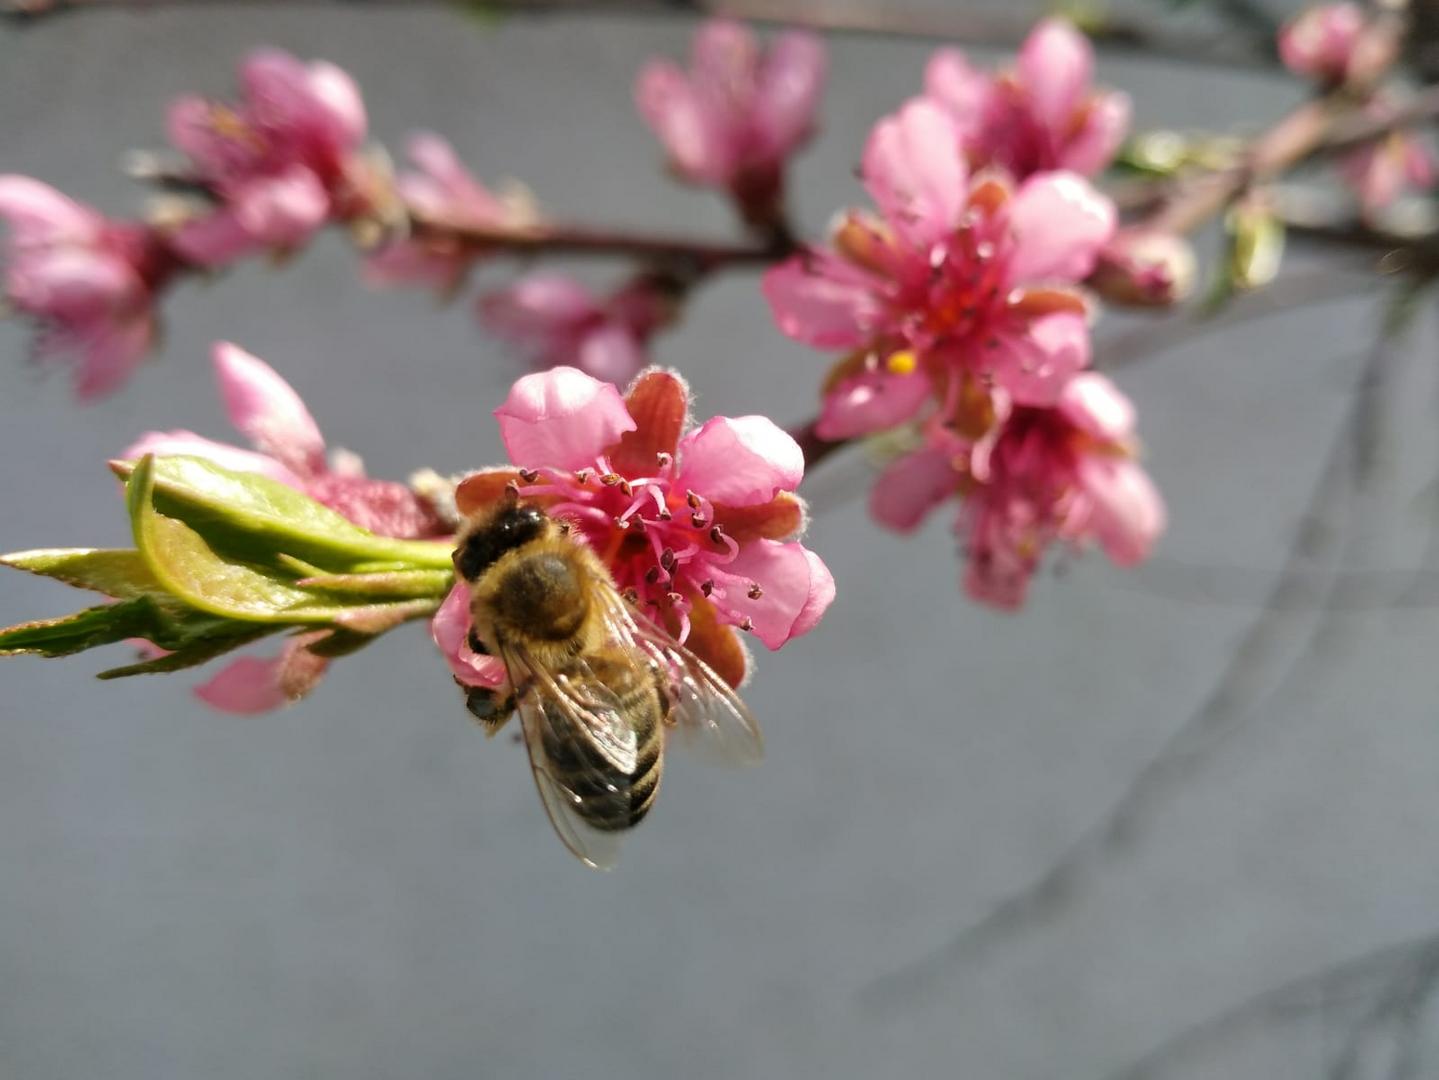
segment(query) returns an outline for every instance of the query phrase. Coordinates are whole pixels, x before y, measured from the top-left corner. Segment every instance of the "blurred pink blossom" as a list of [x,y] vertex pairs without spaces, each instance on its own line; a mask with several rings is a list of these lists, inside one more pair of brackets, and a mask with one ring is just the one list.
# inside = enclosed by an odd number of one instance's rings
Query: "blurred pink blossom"
[[[1338,163],[1339,176],[1357,197],[1365,214],[1372,214],[1389,206],[1408,190],[1424,192],[1434,187],[1438,170],[1432,150],[1419,137],[1403,129],[1396,129],[1383,137],[1349,152]],[[1391,97],[1377,94],[1365,107],[1365,112],[1377,120],[1384,120],[1394,115],[1399,106]]]
[[1022,405],[1054,404],[1068,379],[1090,363],[1086,301],[1072,286],[1086,277],[1116,228],[1114,205],[1076,173],[1052,172],[1035,175],[1015,189],[997,175],[970,177],[954,134],[954,120],[935,104],[920,98],[879,123],[872,133],[863,158],[863,179],[882,216],[852,211],[835,230],[832,249],[802,253],[766,273],[762,286],[781,331],[816,348],[850,350],[830,380],[817,433],[827,439],[847,438],[890,427],[916,416],[929,401],[949,410],[965,379],[991,380]]
[[1155,486],[1135,459],[1134,406],[1105,376],[1088,371],[1071,379],[1054,407],[1012,407],[1002,399],[988,403],[988,426],[978,438],[968,438],[943,425],[927,425],[925,446],[890,463],[871,492],[871,513],[882,523],[903,533],[913,530],[940,504],[957,495],[962,502],[956,525],[969,557],[965,588],[977,600],[1010,610],[1023,605],[1029,582],[1050,543],[1060,540],[1078,548],[1094,540],[1117,565],[1129,566],[1144,560],[1166,525],[1165,505]]
[[1120,229],[1101,252],[1088,284],[1104,298],[1119,304],[1160,307],[1172,305],[1186,298],[1192,290],[1197,274],[1197,265],[1192,246],[1185,238],[1175,233],[1138,226]]
[[1283,26],[1278,37],[1278,48],[1281,60],[1295,74],[1311,78],[1326,84],[1341,84],[1348,78],[1350,65],[1365,27],[1365,17],[1362,9],[1357,3],[1341,2],[1307,8]]
[[[495,413],[514,467],[485,470],[463,479],[455,493],[460,511],[470,515],[494,503],[513,482],[521,496],[572,522],[640,610],[675,635],[733,685],[741,683],[747,667],[746,652],[731,627],[749,631],[773,650],[814,628],[834,596],[834,582],[823,562],[797,540],[805,524],[804,505],[795,492],[804,472],[803,454],[794,440],[765,417],[714,418],[694,429],[688,423],[688,387],[676,374],[654,368],[638,376],[626,395],[574,368],[562,367],[521,378]],[[461,649],[468,614],[462,599],[452,599],[437,617],[432,631],[458,679],[471,685],[496,685],[495,668]]]
[[1090,177],[1108,166],[1127,132],[1131,110],[1128,95],[1092,87],[1093,51],[1086,37],[1063,18],[1047,18],[1035,26],[1021,47],[1015,67],[995,74],[974,69],[959,49],[939,49],[930,60],[925,73],[925,94],[946,109],[955,121],[971,167],[1001,166],[1018,181],[1045,170],[1068,169]]
[[366,209],[358,150],[366,137],[367,117],[357,86],[345,72],[324,60],[306,64],[286,52],[266,48],[250,54],[240,67],[242,101],[230,105],[191,95],[175,101],[167,118],[171,142],[190,157],[197,178],[221,203],[213,212],[179,226],[173,243],[186,258],[203,265],[218,266],[259,250],[292,250],[302,245],[328,220],[348,220]]
[[525,277],[506,288],[483,295],[476,306],[481,319],[490,330],[522,350],[536,367],[574,366],[603,381],[625,384],[647,363],[647,343],[652,334],[671,317],[670,304],[655,282],[642,276],[607,297],[598,296],[570,276],[552,272],[538,272]]
[[795,30],[780,35],[763,49],[746,26],[722,18],[706,21],[695,35],[688,73],[669,60],[653,59],[640,71],[635,88],[636,105],[667,151],[673,171],[691,183],[729,190],[751,222],[766,224],[774,221],[782,196],[784,164],[789,155],[809,140],[815,128],[815,117],[825,78],[826,60],[822,43],[813,35]]
[[0,217],[9,223],[10,237],[5,256],[4,298],[18,311],[36,319],[41,327],[35,348],[40,359],[72,357],[75,392],[83,400],[95,399],[119,388],[149,351],[156,334],[155,295],[175,264],[156,236],[142,225],[113,221],[37,180],[13,174],[0,176]]
[[[407,209],[418,216],[467,228],[499,231],[522,230],[538,223],[538,214],[522,195],[497,196],[475,179],[444,138],[425,131],[410,137],[406,153],[415,170],[402,173],[398,180],[398,192]],[[439,234],[412,235],[386,246],[367,260],[366,276],[376,284],[420,283],[452,291],[480,251],[473,245]]]

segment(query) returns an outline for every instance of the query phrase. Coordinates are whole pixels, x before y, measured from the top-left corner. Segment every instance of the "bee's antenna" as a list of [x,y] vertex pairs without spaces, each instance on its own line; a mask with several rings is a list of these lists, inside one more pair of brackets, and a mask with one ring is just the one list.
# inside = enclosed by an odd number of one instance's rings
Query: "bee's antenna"
[[513,479],[507,482],[505,489],[504,498],[508,505],[513,506],[518,503],[520,496],[518,483]]

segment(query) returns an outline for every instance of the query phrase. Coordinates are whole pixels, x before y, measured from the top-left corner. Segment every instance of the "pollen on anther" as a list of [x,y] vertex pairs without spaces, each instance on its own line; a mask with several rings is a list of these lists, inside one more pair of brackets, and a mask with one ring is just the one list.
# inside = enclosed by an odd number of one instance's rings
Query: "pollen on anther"
[[621,483],[622,478],[616,473],[611,472],[603,474],[600,478],[602,484],[609,487],[613,487]]
[[592,474],[591,469],[582,469],[577,471],[574,475],[577,482],[582,485],[587,484]]
[[667,572],[672,571],[676,561],[676,555],[672,548],[665,548],[662,552],[659,559],[660,566]]
[[646,583],[653,586],[659,582],[661,577],[661,569],[657,566],[651,566],[645,575],[645,579]]
[[762,587],[757,583],[751,583],[747,593],[748,597],[753,600],[758,600],[764,595]]
[[693,528],[702,529],[707,525],[708,520],[703,514],[696,512],[691,515],[691,523]]
[[707,579],[701,584],[700,589],[703,596],[707,598],[712,594],[716,583],[711,579]]
[[753,622],[750,616],[745,616],[739,624],[740,629],[747,632],[753,630]]
[[631,586],[625,588],[621,594],[625,601],[631,604],[636,604],[639,600],[639,595],[638,590]]
[[686,502],[693,510],[699,510],[701,506],[701,498],[692,490],[686,490]]
[[519,477],[527,484],[533,484],[539,479],[539,475],[538,471],[531,469],[525,469],[523,468],[519,470]]
[[709,535],[711,540],[716,543],[722,543],[723,534],[723,530],[719,524],[715,524],[710,530]]
[[633,494],[633,490],[632,485],[626,480],[620,477],[619,482],[619,486],[620,490],[625,497],[631,497]]
[[667,467],[672,463],[673,459],[672,455],[664,451],[658,451],[656,454],[657,465],[661,468]]

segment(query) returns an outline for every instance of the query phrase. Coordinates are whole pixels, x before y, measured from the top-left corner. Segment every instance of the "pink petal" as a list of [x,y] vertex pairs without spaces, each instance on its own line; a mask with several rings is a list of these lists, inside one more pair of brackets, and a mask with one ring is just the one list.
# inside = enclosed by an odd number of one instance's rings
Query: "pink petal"
[[235,192],[232,204],[237,223],[247,232],[269,246],[285,249],[299,247],[324,223],[330,211],[330,199],[320,179],[306,166],[295,164],[276,176],[253,180]]
[[815,627],[835,598],[836,590],[834,579],[824,562],[812,551],[803,549],[810,567],[809,594],[805,604],[796,618],[790,632],[791,638],[802,636]]
[[504,404],[495,410],[502,436],[513,463],[529,467],[547,466],[564,470],[572,470],[593,466],[596,459],[625,432],[636,428],[617,389],[571,367],[564,366],[522,377],[515,383]]
[[179,430],[168,432],[148,432],[119,455],[120,460],[137,460],[150,453],[156,456],[191,456],[203,458],[233,471],[259,473],[298,490],[304,490],[306,482],[279,462],[265,455],[213,441],[188,431]]
[[468,633],[470,626],[469,601],[469,588],[457,582],[431,621],[431,636],[456,678],[464,685],[491,688],[503,685],[506,680],[505,665],[497,658],[475,653],[468,644]]
[[830,253],[815,253],[793,257],[765,272],[762,279],[762,289],[778,328],[787,336],[816,348],[839,349],[856,347],[864,342],[869,327],[878,321],[882,309],[874,291],[877,283],[861,271]]
[[317,424],[296,391],[265,362],[230,342],[219,342],[213,347],[212,358],[225,409],[232,425],[262,453],[278,460],[301,475],[325,472],[325,443]]
[[350,75],[332,63],[323,60],[310,63],[308,73],[308,88],[316,107],[314,116],[333,137],[337,146],[343,148],[354,148],[364,140],[367,130],[367,117],[363,100],[357,85]]
[[201,218],[186,222],[170,236],[171,245],[187,261],[205,267],[217,267],[225,265],[251,253],[261,246],[256,237],[242,225],[235,213],[229,209],[220,209]]
[[759,60],[760,50],[752,32],[745,24],[726,18],[711,18],[702,23],[692,39],[691,64],[697,84],[705,84],[733,93],[733,87],[745,85],[753,81]]
[[544,342],[558,333],[568,332],[578,324],[603,314],[598,301],[586,286],[568,275],[552,272],[541,272],[527,275],[506,288],[488,293],[479,300],[479,309],[482,319],[491,330],[519,343],[532,345]]
[[1061,151],[1059,165],[1089,177],[1109,166],[1128,131],[1132,107],[1129,95],[1119,92],[1104,92],[1094,96],[1089,103],[1082,128],[1070,138]]
[[932,510],[955,494],[959,476],[953,464],[953,454],[946,449],[927,447],[901,457],[888,465],[876,481],[871,491],[869,505],[871,516],[884,525],[900,533],[909,533],[918,528]]
[[675,168],[689,180],[721,185],[728,180],[733,162],[722,133],[699,99],[686,75],[670,61],[656,60],[644,65],[637,79],[634,92],[637,108],[662,144]]
[[144,285],[132,266],[124,260],[94,248],[66,246],[24,252],[15,259],[8,277],[9,298],[19,309],[68,322],[82,322],[113,313],[117,309],[132,305],[144,295]]
[[1081,281],[1092,269],[1100,251],[1116,230],[1117,214],[1112,202],[1076,173],[1062,171],[1038,174],[1023,183],[1010,205],[1009,221],[1017,242],[1009,264],[1009,281],[1013,285],[1038,281]]
[[926,246],[956,227],[967,195],[967,172],[961,155],[960,132],[956,124],[938,104],[924,98],[911,100],[900,111],[881,120],[871,132],[863,155],[862,174],[869,193],[891,226],[916,246]]
[[273,710],[291,702],[279,685],[280,658],[241,657],[228,663],[217,675],[193,689],[194,695],[212,707],[225,712],[243,715],[251,715]]
[[1018,76],[1026,91],[1034,114],[1041,124],[1055,134],[1065,133],[1073,113],[1081,104],[1087,93],[1092,76],[1093,52],[1088,40],[1065,19],[1049,17],[1038,24],[1023,43],[1017,61]]
[[737,507],[768,503],[781,491],[795,491],[805,473],[803,452],[793,438],[766,417],[753,415],[735,418],[715,417],[681,439],[678,446],[679,474],[674,484],[677,490],[691,489],[714,502]]
[[467,222],[482,224],[501,224],[507,216],[505,206],[473,177],[447,141],[434,133],[420,132],[411,137],[407,145],[407,155],[422,174],[407,173],[400,178],[399,187],[404,200],[415,209],[433,214],[452,213]]
[[930,396],[930,380],[919,371],[905,376],[878,371],[863,373],[845,380],[824,397],[821,415],[816,426],[816,434],[827,440],[847,439],[891,428],[913,417]]
[[1133,435],[1135,424],[1135,409],[1130,401],[1108,377],[1096,372],[1083,372],[1071,378],[1064,387],[1057,406],[1065,417],[1078,428],[1096,439],[1110,443],[1122,443]]
[[993,82],[990,76],[970,65],[962,52],[954,47],[936,50],[926,65],[924,82],[926,94],[942,105],[956,123],[963,139],[979,134],[993,94]]
[[997,347],[988,357],[998,385],[1008,391],[1018,405],[1049,406],[1055,404],[1070,378],[1088,366],[1090,358],[1090,342],[1088,328],[1083,316],[1062,312],[1032,320],[1023,331],[1005,333],[997,336]]
[[[709,571],[718,586],[715,596],[723,589],[723,600],[714,600],[716,608],[729,622],[737,624],[747,617],[751,619],[753,632],[768,649],[778,649],[795,634],[796,623],[809,630],[817,620],[816,606],[821,612],[833,595],[827,595],[824,581],[814,581],[815,601],[811,601],[813,570],[809,555],[801,543],[757,540],[743,546],[731,562],[721,567],[712,567]],[[758,599],[750,597],[753,585],[760,586]]]
[[2,174],[0,178],[0,217],[7,220],[16,240],[22,245],[92,242],[96,238],[104,219],[95,211],[67,197],[49,185],[29,177],[15,174]]
[[782,157],[806,140],[814,129],[816,109],[823,91],[826,72],[826,55],[822,42],[813,34],[797,31],[781,34],[770,46],[762,62],[754,106],[756,122],[772,155]]
[[1134,565],[1147,558],[1155,542],[1165,529],[1166,512],[1163,500],[1145,471],[1131,459],[1086,454],[1077,466],[1078,481],[1091,499],[1091,527],[1110,559],[1120,566]]
[[605,322],[580,340],[574,359],[580,369],[601,380],[619,385],[627,385],[647,363],[645,348],[628,326]]
[[154,321],[147,313],[120,322],[108,323],[86,341],[74,373],[74,391],[81,401],[91,401],[115,391],[127,380],[151,349],[154,338]]

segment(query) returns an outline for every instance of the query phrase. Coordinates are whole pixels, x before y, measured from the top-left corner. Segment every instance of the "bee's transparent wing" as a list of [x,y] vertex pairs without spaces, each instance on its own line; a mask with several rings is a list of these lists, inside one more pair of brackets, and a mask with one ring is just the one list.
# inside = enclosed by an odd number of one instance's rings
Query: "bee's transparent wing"
[[623,820],[631,804],[631,782],[638,756],[637,737],[616,696],[594,676],[582,659],[573,661],[569,670],[558,674],[539,662],[520,644],[502,644],[500,650],[516,692],[515,704],[539,794],[554,829],[568,849],[586,865],[607,870],[617,863],[623,832],[596,828],[590,820]]
[[635,617],[620,596],[614,593],[606,600],[606,616],[613,634],[634,644],[658,670],[670,700],[666,745],[678,744],[702,760],[722,765],[754,765],[763,758],[763,739],[756,720],[731,687],[706,663],[649,620]]

